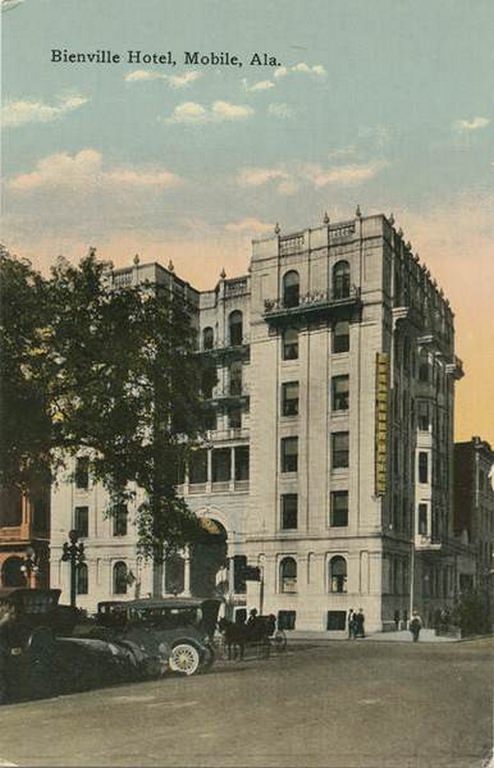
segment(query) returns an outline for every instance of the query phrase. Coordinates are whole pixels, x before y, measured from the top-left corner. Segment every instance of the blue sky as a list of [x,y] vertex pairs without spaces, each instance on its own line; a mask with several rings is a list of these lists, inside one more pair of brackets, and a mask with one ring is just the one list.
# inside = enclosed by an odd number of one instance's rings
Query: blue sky
[[[494,148],[493,143],[494,4],[489,0],[181,0],[2,0],[2,103],[3,231],[7,245],[45,269],[59,252],[75,260],[94,244],[101,256],[126,265],[137,249],[143,260],[174,260],[178,272],[203,287],[212,287],[223,264],[230,275],[246,271],[251,239],[270,232],[277,220],[285,231],[319,224],[326,209],[333,220],[351,217],[358,202],[364,212],[392,212],[452,300],[457,313],[459,349],[474,376],[464,390],[464,412],[473,381],[493,370],[493,344],[488,312],[492,274]],[[121,54],[123,62],[111,65],[50,63],[51,48],[87,53],[102,48]],[[243,67],[182,66],[183,51],[228,51],[241,57]],[[177,66],[127,64],[128,49],[162,53],[172,50]],[[248,66],[252,52],[267,52],[279,60],[278,68]],[[492,401],[490,391],[481,402],[482,414]],[[494,424],[485,426],[494,441]]]

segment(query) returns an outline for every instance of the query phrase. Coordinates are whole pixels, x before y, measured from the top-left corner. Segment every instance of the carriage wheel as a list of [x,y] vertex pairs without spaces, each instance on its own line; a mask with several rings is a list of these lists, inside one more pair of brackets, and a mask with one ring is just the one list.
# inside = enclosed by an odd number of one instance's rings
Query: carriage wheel
[[273,643],[276,651],[280,653],[285,651],[287,646],[287,640],[285,632],[282,630],[277,630],[273,637]]
[[175,646],[172,650],[170,658],[170,670],[189,676],[195,673],[199,667],[200,661],[199,651],[192,645],[188,643],[182,643]]

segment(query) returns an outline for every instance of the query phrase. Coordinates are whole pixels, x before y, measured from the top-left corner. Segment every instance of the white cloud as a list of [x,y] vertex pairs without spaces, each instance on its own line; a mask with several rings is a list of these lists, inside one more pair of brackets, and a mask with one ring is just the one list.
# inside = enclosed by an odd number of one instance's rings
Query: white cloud
[[469,132],[478,130],[486,127],[491,123],[490,119],[483,117],[475,117],[470,120],[458,120],[453,124],[455,129],[461,133]]
[[58,104],[54,106],[45,104],[39,101],[27,100],[8,101],[1,109],[1,118],[2,124],[6,127],[14,127],[30,123],[44,123],[53,121],[61,118],[68,113],[74,111],[88,102],[88,98],[78,95],[71,95],[60,99]]
[[167,82],[171,87],[177,89],[185,87],[202,77],[202,73],[194,70],[177,75],[169,75],[153,70],[135,70],[132,72],[127,74],[124,78],[126,82],[142,82],[160,80]]
[[167,118],[167,122],[180,123],[197,123],[214,122],[233,121],[250,117],[255,112],[251,107],[244,105],[237,105],[221,100],[216,100],[209,109],[195,102],[185,102],[179,105],[175,108],[171,117]]
[[304,62],[300,62],[290,67],[284,66],[277,68],[273,74],[274,78],[279,79],[287,76],[291,72],[312,75],[316,77],[323,78],[326,76],[327,72],[324,66],[320,64],[318,64],[311,66]]
[[247,80],[243,78],[243,84],[246,91],[251,92],[256,92],[268,90],[276,86],[271,80],[265,80],[259,81],[249,86]]
[[293,115],[293,111],[289,105],[285,103],[271,103],[268,107],[268,114],[272,115],[280,119],[288,119]]
[[376,161],[365,164],[351,164],[331,167],[327,169],[315,164],[311,165],[306,165],[302,170],[303,175],[317,188],[324,187],[328,185],[351,186],[360,184],[373,178],[388,164],[383,161]]
[[270,223],[267,223],[255,218],[245,218],[236,222],[232,222],[225,225],[225,230],[231,232],[240,234],[245,233],[261,234],[272,230],[274,226]]
[[249,187],[255,187],[260,186],[272,181],[288,180],[289,178],[288,174],[279,169],[259,168],[244,168],[239,173],[237,177],[237,181],[240,186]]
[[1,12],[5,12],[14,8],[18,5],[25,1],[23,0],[1,0]]
[[202,73],[198,71],[194,70],[178,75],[171,75],[167,77],[172,88],[180,88],[185,87],[189,85],[197,80],[202,77]]
[[101,153],[93,149],[85,149],[72,156],[66,153],[62,153],[45,157],[37,163],[35,170],[12,178],[8,184],[12,190],[23,193],[28,193],[38,189],[51,188],[69,188],[73,190],[86,190],[96,187],[158,187],[165,188],[179,184],[181,180],[178,176],[164,169],[139,169],[128,167],[119,167],[107,170],[103,168],[103,159]]

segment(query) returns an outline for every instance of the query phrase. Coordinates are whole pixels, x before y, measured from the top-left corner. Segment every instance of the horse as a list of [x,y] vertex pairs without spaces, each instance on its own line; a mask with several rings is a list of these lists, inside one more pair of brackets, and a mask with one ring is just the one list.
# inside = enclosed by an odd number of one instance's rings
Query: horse
[[232,660],[232,647],[233,649],[233,658],[237,658],[237,648],[240,653],[240,659],[243,660],[245,646],[247,639],[247,628],[245,624],[237,624],[224,618],[221,618],[218,623],[218,629],[224,636],[225,644],[228,650],[228,660]]

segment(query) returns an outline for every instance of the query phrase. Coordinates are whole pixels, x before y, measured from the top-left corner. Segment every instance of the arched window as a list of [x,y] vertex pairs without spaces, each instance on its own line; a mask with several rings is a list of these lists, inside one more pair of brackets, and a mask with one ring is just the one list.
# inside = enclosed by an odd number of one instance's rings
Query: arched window
[[282,341],[283,346],[282,349],[282,354],[283,360],[293,360],[298,359],[298,330],[294,328],[289,328],[284,331]]
[[293,307],[299,304],[300,293],[299,276],[297,272],[292,270],[286,273],[283,278],[283,303],[285,307]]
[[297,591],[297,565],[296,560],[292,557],[284,557],[280,563],[280,591],[284,593],[293,593]]
[[330,584],[330,592],[343,593],[347,591],[347,564],[345,559],[340,556],[336,556],[331,558],[329,566]]
[[203,329],[203,350],[209,350],[213,348],[214,344],[214,332],[212,327],[207,327]]
[[88,594],[88,567],[86,563],[81,563],[77,566],[76,573],[76,593],[79,595],[84,595]]
[[114,564],[113,571],[113,594],[126,594],[128,586],[128,571],[126,563],[122,561],[120,561]]
[[228,321],[229,329],[229,344],[232,346],[238,346],[242,344],[243,338],[243,324],[242,311],[236,310],[230,313]]
[[347,298],[350,294],[350,266],[348,261],[343,260],[338,262],[337,262],[333,268],[333,298],[338,299]]

